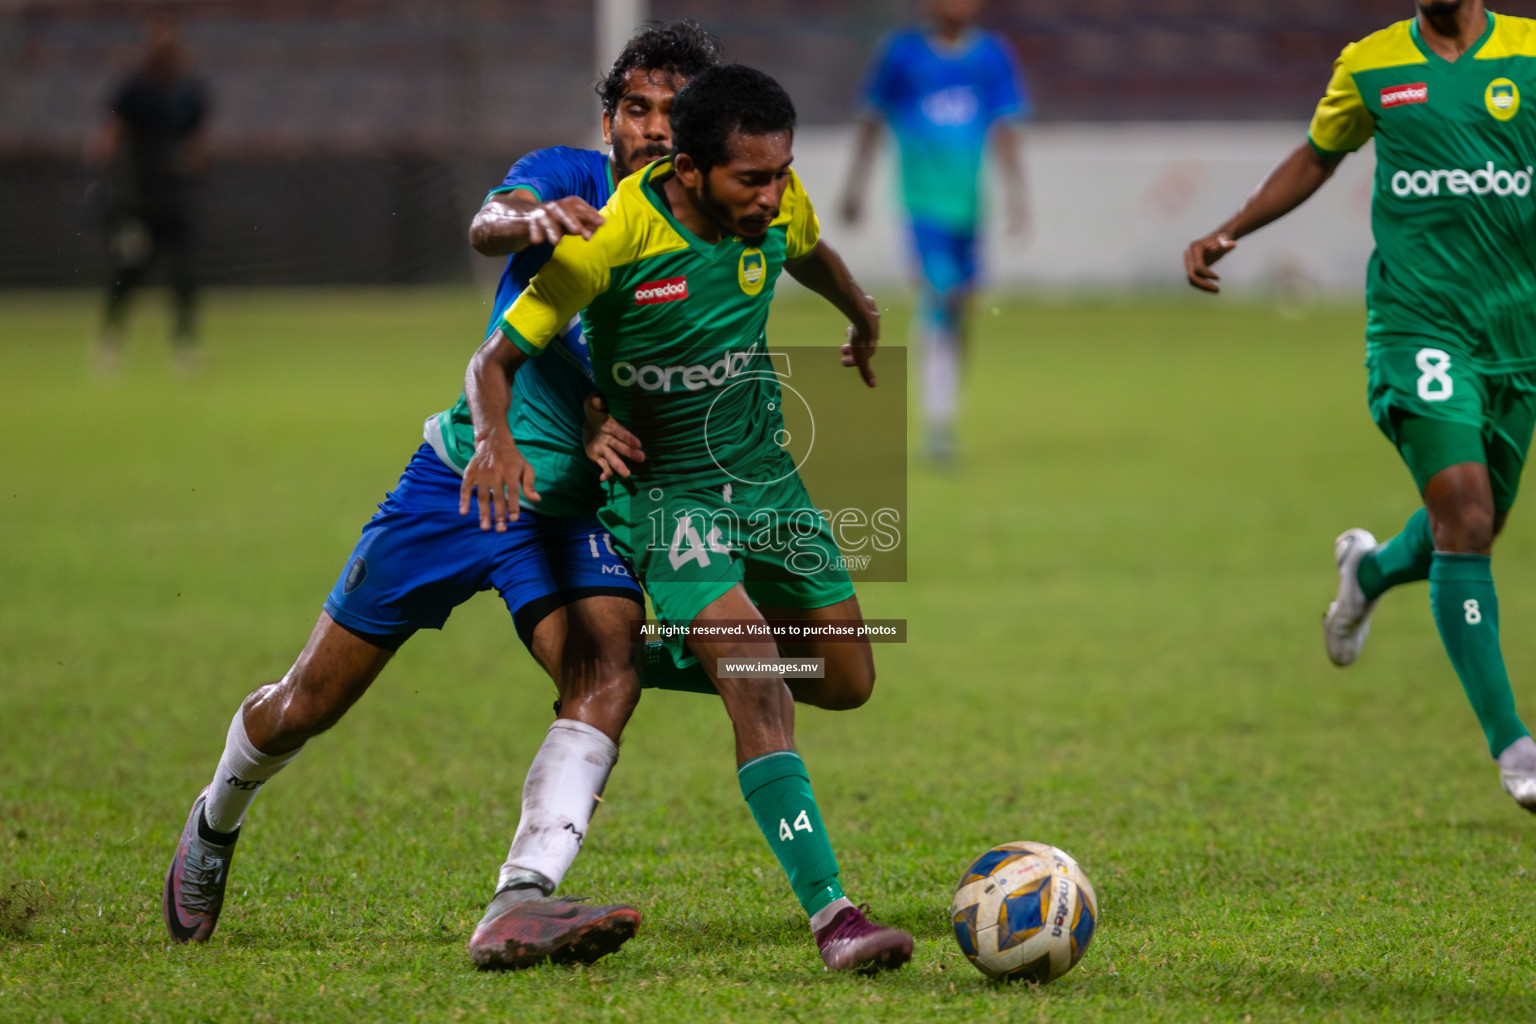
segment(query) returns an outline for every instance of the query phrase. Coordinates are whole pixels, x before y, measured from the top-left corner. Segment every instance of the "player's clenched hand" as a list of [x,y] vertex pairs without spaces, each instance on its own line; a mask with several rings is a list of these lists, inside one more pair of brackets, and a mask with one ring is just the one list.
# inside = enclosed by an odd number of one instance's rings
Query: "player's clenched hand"
[[521,454],[509,434],[503,433],[477,442],[475,453],[465,470],[461,487],[459,511],[461,515],[468,514],[472,493],[477,495],[480,529],[505,532],[508,522],[517,520],[519,511],[519,493],[535,503],[541,498],[535,489],[535,474],[532,467]]
[[876,301],[872,296],[866,294],[864,298],[865,316],[859,321],[850,324],[847,330],[847,340],[842,347],[842,365],[857,368],[867,386],[872,388],[877,385],[877,379],[870,362],[878,346],[880,315]]
[[628,462],[642,462],[646,458],[639,440],[609,413],[606,401],[598,392],[592,392],[584,403],[585,418],[583,426],[584,447],[588,458],[601,468],[600,480],[606,481],[614,476],[626,478],[632,474]]
[[1220,276],[1210,267],[1235,247],[1236,242],[1228,233],[1219,231],[1190,243],[1184,256],[1187,279],[1192,286],[1213,293],[1218,293]]

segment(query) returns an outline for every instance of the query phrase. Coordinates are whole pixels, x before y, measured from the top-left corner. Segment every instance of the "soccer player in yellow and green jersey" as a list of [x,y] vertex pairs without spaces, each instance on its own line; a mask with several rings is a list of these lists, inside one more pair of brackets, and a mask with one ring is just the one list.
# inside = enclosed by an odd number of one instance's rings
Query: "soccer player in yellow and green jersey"
[[[774,80],[758,71],[738,65],[706,69],[676,94],[670,116],[675,155],[621,181],[590,239],[566,235],[472,360],[465,390],[474,425],[475,453],[464,470],[461,511],[478,491],[482,528],[503,527],[508,505],[536,485],[508,430],[509,378],[529,358],[539,356],[579,312],[596,380],[613,416],[643,442],[644,458],[629,475],[610,478],[599,518],[647,586],[659,620],[693,630],[685,642],[718,688],[734,727],[741,792],[807,914],[825,965],[835,970],[897,967],[911,956],[911,935],[875,925],[844,896],[834,853],[794,741],[791,693],[771,663],[780,655],[760,607],[859,619],[858,605],[835,542],[778,439],[783,432],[777,377],[766,349],[766,322],[776,282],[783,269],[836,306],[851,322],[844,360],[874,386],[869,360],[878,338],[878,314],[836,253],[821,239],[813,206],[790,167],[795,116],[792,102]],[[725,632],[724,622],[758,626]]]
[[1423,503],[1397,535],[1381,545],[1364,529],[1349,529],[1334,542],[1340,589],[1323,622],[1327,651],[1336,665],[1352,664],[1362,648],[1376,602],[1390,587],[1427,578],[1439,633],[1499,766],[1503,787],[1521,806],[1536,812],[1536,745],[1518,716],[1499,643],[1499,612],[1490,563],[1491,547],[1512,508],[1536,419],[1536,151],[1536,22],[1487,12],[1481,0],[1418,0],[1416,15],[1344,48],[1312,122],[1307,141],[1278,166],[1229,221],[1185,250],[1189,283],[1215,293],[1218,277],[1210,268],[1240,237],[1289,212],[1321,186],[1344,157],[1374,138],[1377,158],[1372,216],[1376,248],[1368,266],[1366,352],[1369,404],[1374,419],[1407,464]]

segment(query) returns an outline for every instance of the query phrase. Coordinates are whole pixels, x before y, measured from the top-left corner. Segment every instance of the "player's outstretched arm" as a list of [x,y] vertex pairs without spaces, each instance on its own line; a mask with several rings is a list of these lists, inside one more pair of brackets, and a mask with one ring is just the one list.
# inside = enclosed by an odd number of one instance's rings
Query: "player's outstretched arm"
[[471,222],[469,236],[472,247],[485,256],[504,256],[520,251],[530,245],[545,243],[555,244],[568,233],[590,238],[593,231],[605,222],[600,213],[579,197],[571,196],[543,203],[531,192],[520,188],[490,196]]
[[1215,231],[1190,243],[1184,255],[1187,280],[1193,287],[1213,293],[1219,292],[1219,276],[1210,267],[1234,248],[1238,239],[1289,213],[1313,194],[1334,172],[1342,159],[1326,157],[1305,141],[1271,172],[1231,218]]
[[639,439],[612,416],[601,393],[593,391],[584,402],[585,419],[583,425],[584,449],[588,458],[601,468],[600,480],[605,481],[615,476],[626,478],[632,474],[628,463],[644,461],[645,455]]
[[508,422],[512,375],[527,356],[499,328],[476,351],[466,372],[465,393],[474,426],[475,452],[464,472],[460,498],[460,515],[468,513],[472,496],[477,492],[480,529],[505,532],[508,522],[518,519],[518,492],[534,502],[541,499],[535,489],[534,471],[515,446]]
[[870,363],[878,344],[880,315],[877,304],[856,282],[839,254],[824,240],[819,240],[810,252],[797,259],[786,262],[785,269],[801,284],[825,298],[843,313],[850,322],[846,343],[843,347],[843,366],[858,366],[860,374],[867,386],[875,388],[877,380]]

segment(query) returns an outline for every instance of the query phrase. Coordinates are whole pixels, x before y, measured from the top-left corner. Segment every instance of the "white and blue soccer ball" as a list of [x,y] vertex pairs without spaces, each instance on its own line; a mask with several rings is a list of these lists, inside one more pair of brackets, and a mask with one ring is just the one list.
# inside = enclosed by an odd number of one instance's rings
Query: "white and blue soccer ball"
[[1098,907],[1093,887],[1077,862],[1064,851],[1044,843],[1021,841],[998,845],[979,857],[964,873],[951,904],[951,920],[958,945],[970,962],[991,979],[1045,984],[1067,973],[1086,952],[1098,922]]

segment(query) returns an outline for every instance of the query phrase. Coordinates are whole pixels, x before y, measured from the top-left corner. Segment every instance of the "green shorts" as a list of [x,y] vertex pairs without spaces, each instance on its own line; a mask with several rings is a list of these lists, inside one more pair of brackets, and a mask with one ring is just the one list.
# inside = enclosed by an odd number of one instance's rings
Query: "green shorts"
[[1421,493],[1433,475],[1457,463],[1476,462],[1488,466],[1495,508],[1506,511],[1513,506],[1536,421],[1536,371],[1522,371],[1486,374],[1466,365],[1459,352],[1444,341],[1431,337],[1400,337],[1388,344],[1376,343],[1367,355],[1369,407],[1374,421],[1399,450]]
[[534,486],[541,499],[537,504],[520,497],[520,502],[545,515],[568,518],[584,518],[592,516],[605,500],[597,466],[582,454],[565,452],[526,442],[518,442],[519,448],[533,469],[535,476]]
[[[757,605],[804,610],[829,606],[853,596],[854,589],[827,520],[814,505],[797,473],[793,472],[771,483],[722,482],[716,473],[707,478],[638,485],[632,480],[610,482],[609,499],[598,515],[620,552],[630,560],[651,598],[658,619],[667,624],[691,624],[708,605],[740,582]],[[667,642],[676,656],[683,653],[683,641]]]

